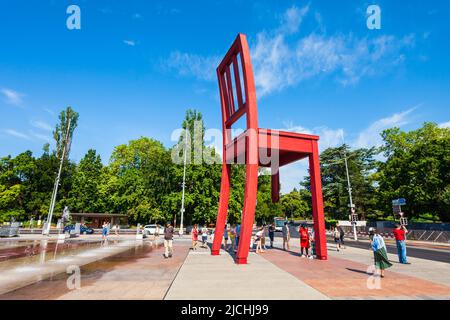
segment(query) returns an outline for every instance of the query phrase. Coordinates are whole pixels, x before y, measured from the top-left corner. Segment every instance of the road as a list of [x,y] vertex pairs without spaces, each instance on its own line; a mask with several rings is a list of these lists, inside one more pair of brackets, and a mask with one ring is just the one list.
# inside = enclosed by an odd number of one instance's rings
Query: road
[[[450,263],[450,246],[440,246],[432,243],[428,244],[411,242],[408,244],[407,242],[407,255],[411,257],[419,258],[429,260],[441,262]],[[356,242],[352,239],[345,238],[347,246],[365,249],[369,248],[369,244],[368,240],[361,240]],[[397,254],[397,249],[395,243],[389,240],[386,240],[386,244],[387,250],[390,253]],[[298,232],[291,231],[292,241],[298,241]],[[334,245],[334,240],[328,237],[327,238],[327,242]],[[281,237],[281,233],[277,232],[275,237]]]
[[[430,248],[427,244],[427,246],[418,245],[417,243],[412,245],[407,245],[407,255],[411,257],[419,258],[429,260],[450,263],[450,247],[442,247],[438,249],[436,248]],[[357,241],[351,240],[346,239],[346,245],[352,247],[360,248],[365,249],[369,247],[369,242],[366,240]],[[386,246],[388,253],[397,254],[397,249],[395,243],[390,242],[386,241]],[[328,243],[334,243],[334,240],[327,240]]]

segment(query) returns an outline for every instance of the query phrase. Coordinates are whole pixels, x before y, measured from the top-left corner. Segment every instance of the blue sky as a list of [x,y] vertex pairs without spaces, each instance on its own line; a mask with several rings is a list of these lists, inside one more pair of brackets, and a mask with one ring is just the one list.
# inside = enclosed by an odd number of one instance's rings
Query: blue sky
[[[353,147],[365,147],[380,144],[378,131],[397,125],[406,130],[417,128],[425,121],[432,121],[444,126],[450,126],[450,27],[450,2],[446,0],[372,1],[274,1],[176,1],[0,0],[0,156],[15,155],[28,149],[39,155],[45,142],[51,140],[51,130],[56,125],[58,112],[69,105],[80,113],[79,126],[74,137],[71,158],[77,162],[91,148],[97,149],[106,164],[114,147],[141,136],[149,136],[159,140],[169,147],[175,143],[171,140],[172,132],[180,127],[186,108],[196,108],[203,113],[207,129],[220,129],[220,112],[215,67],[239,32],[247,34],[250,46],[257,87],[260,127],[275,128],[321,135],[321,149],[340,144],[342,133]],[[285,168],[281,175],[283,192],[295,186],[305,173],[306,162]],[[382,12],[382,30],[369,30],[366,25],[366,9],[371,4],[380,5]],[[67,30],[66,25],[66,7],[76,3],[81,9],[81,30]]]

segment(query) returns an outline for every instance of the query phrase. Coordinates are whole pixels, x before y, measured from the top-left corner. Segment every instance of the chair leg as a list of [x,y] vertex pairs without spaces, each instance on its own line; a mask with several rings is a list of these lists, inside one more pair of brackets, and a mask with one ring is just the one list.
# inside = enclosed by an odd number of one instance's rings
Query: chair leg
[[258,178],[258,164],[251,163],[246,165],[246,180],[243,211],[241,227],[238,250],[236,258],[236,264],[247,264],[247,260],[252,234],[255,212],[257,194]]
[[277,172],[278,173],[272,174],[271,179],[271,191],[272,203],[278,203],[280,200],[280,181],[279,168]]
[[214,235],[214,239],[211,252],[212,255],[219,255],[221,247],[223,235],[227,217],[229,197],[230,193],[230,185],[231,165],[224,163],[222,167],[221,191],[220,196],[218,212],[215,231]]
[[310,176],[311,184],[312,206],[314,225],[315,240],[316,252],[318,259],[323,260],[327,260],[327,248],[326,241],[325,224],[323,203],[322,188],[320,168],[320,163],[319,156],[318,145],[317,141],[313,141],[313,153],[309,155]]

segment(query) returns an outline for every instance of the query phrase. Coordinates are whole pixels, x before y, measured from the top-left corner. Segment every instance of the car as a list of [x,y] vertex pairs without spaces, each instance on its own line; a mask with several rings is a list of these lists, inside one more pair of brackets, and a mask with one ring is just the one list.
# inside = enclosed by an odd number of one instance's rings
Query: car
[[158,232],[158,235],[162,235],[164,232],[164,228],[165,227],[154,224],[149,224],[151,225],[145,225],[144,228],[144,234],[149,235],[156,235]]
[[[80,234],[93,234],[94,232],[94,230],[85,226],[86,225],[80,225]],[[73,225],[68,225],[64,227],[64,233],[68,232],[69,233],[73,230],[75,230],[75,225],[71,224]]]

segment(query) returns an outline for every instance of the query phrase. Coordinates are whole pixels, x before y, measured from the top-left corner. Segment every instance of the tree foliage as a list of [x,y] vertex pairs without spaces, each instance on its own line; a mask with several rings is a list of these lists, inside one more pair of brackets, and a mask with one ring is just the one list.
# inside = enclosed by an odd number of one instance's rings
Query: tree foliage
[[[405,210],[410,218],[429,218],[433,220],[448,221],[450,217],[450,130],[428,123],[421,128],[408,132],[393,128],[383,132],[384,146],[380,149],[373,148],[352,150],[346,145],[336,148],[329,148],[320,154],[325,214],[330,219],[348,219],[349,209],[349,198],[343,154],[347,155],[353,200],[362,219],[384,219],[392,216],[391,200],[400,197],[408,199]],[[183,173],[183,161],[173,161],[174,156],[178,159],[183,159],[185,142],[183,134],[175,146],[167,148],[160,142],[146,136],[115,147],[108,163],[104,164],[95,150],[88,150],[85,156],[77,163],[65,160],[54,215],[59,216],[66,205],[74,212],[127,214],[131,223],[147,223],[173,221],[180,221]],[[60,148],[68,117],[72,117],[72,131],[77,126],[78,114],[69,107],[60,114],[60,122],[55,131],[56,148],[52,152],[49,145],[44,146],[42,154],[36,158],[29,150],[14,157],[6,156],[0,159],[0,222],[12,220],[26,220],[32,217],[43,217],[47,214],[55,178],[59,166]],[[220,156],[215,149],[204,144],[204,126],[201,113],[194,110],[188,110],[182,126],[189,134],[187,153],[185,207],[184,220],[185,226],[193,223],[207,224],[215,222],[218,207],[222,166]],[[259,173],[256,213],[256,221],[269,223],[276,216],[308,219],[312,218],[310,184],[309,178],[299,179],[300,188],[281,196],[281,201],[277,204],[272,203],[270,174],[262,168]],[[245,189],[245,165],[231,165],[231,189],[228,214],[228,222],[233,223],[240,222]]]

